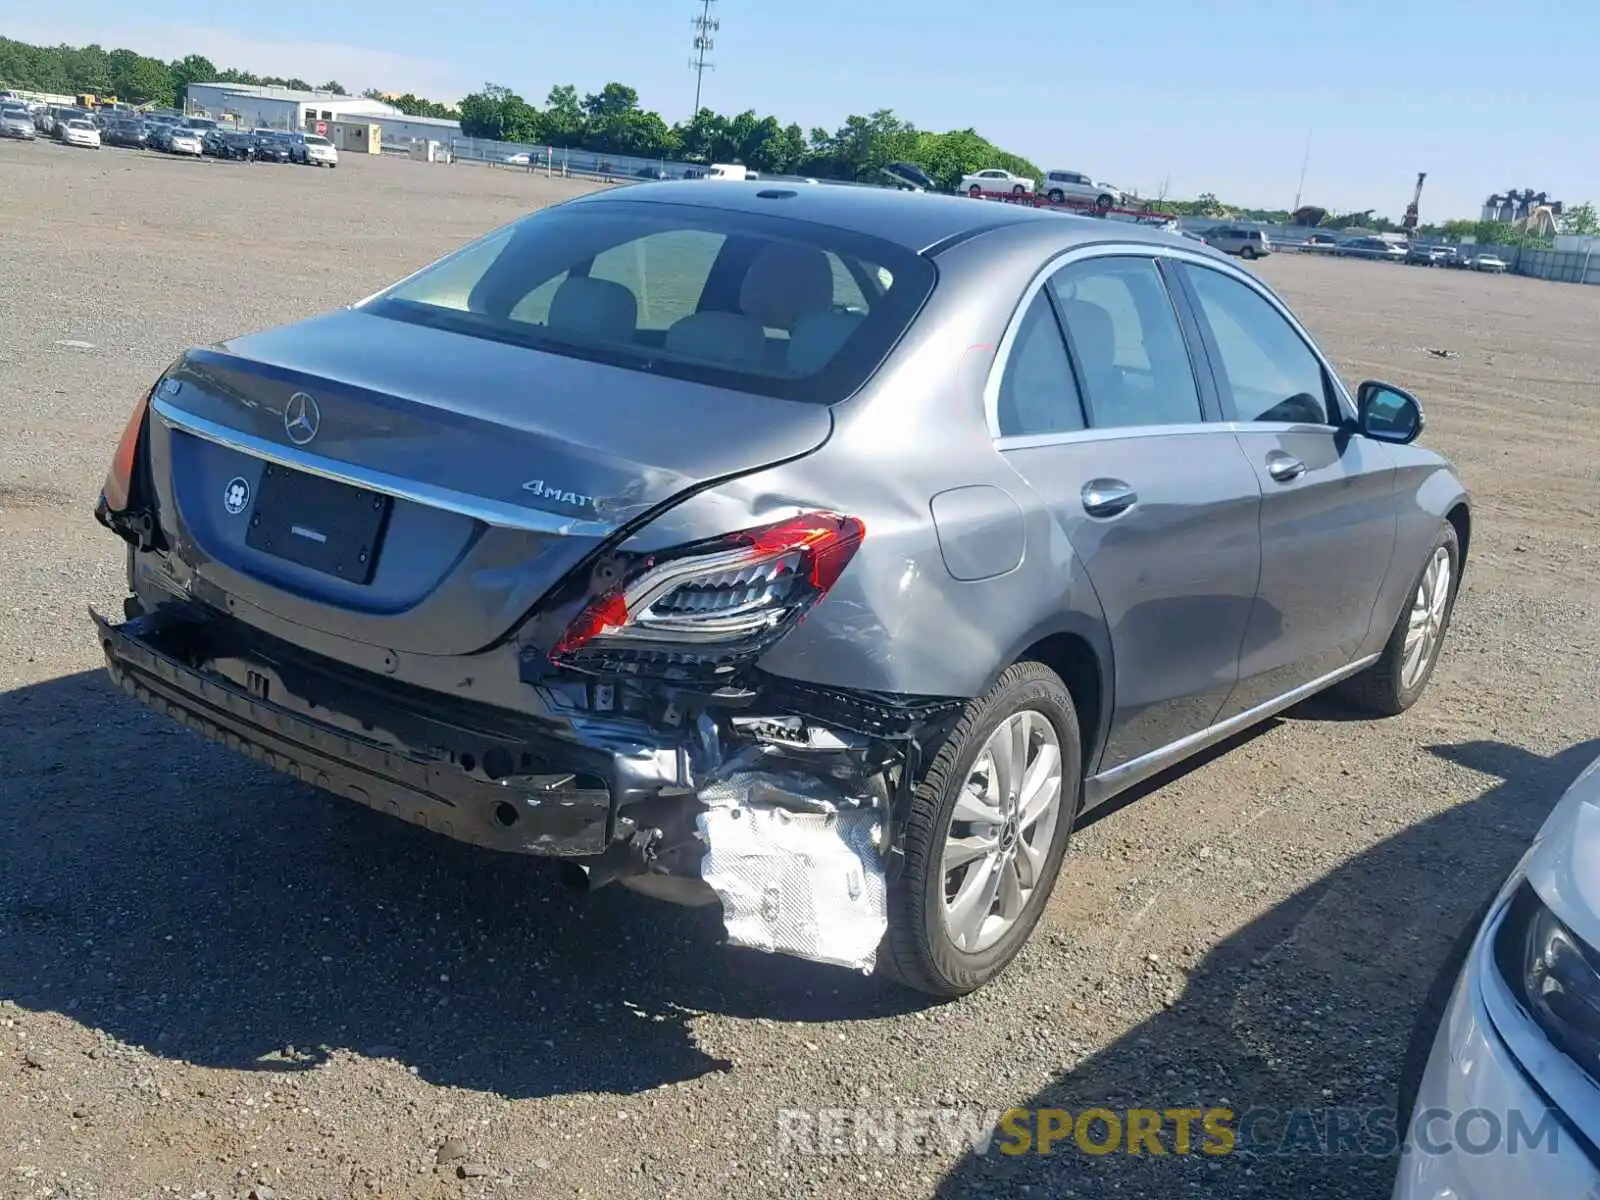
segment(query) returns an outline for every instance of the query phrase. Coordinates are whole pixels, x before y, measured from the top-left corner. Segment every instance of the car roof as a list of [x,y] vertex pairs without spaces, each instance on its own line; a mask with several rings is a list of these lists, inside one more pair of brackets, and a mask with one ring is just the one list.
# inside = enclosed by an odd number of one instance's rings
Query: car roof
[[[733,182],[675,181],[640,183],[589,194],[566,203],[577,205],[617,203],[667,204],[750,213],[766,213],[842,229],[881,239],[921,254],[996,229],[1033,224],[1042,238],[1058,246],[1106,240],[1107,220],[1100,218],[1068,215],[1017,204],[865,186],[792,186],[784,182],[766,180],[746,183]],[[1177,245],[1177,237],[1152,227],[1116,221],[1117,240],[1152,242],[1159,245]]]

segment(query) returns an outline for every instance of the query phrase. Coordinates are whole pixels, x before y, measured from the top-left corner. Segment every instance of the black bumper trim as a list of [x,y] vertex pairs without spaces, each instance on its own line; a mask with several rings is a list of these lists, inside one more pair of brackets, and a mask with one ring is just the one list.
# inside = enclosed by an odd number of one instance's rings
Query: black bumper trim
[[216,741],[304,782],[452,838],[491,849],[542,856],[579,857],[601,854],[611,841],[611,791],[570,786],[572,772],[554,767],[550,776],[518,775],[494,782],[471,778],[456,763],[418,757],[307,719],[215,675],[188,666],[139,637],[139,620],[117,627],[91,609],[111,679],[132,696]]

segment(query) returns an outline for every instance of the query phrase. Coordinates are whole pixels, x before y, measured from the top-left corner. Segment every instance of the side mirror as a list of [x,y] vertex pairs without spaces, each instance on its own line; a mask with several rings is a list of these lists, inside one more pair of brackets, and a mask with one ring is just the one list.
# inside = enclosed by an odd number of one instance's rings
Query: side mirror
[[1420,402],[1408,392],[1387,383],[1369,380],[1359,386],[1357,398],[1359,432],[1378,441],[1407,444],[1415,440],[1423,430],[1425,422]]

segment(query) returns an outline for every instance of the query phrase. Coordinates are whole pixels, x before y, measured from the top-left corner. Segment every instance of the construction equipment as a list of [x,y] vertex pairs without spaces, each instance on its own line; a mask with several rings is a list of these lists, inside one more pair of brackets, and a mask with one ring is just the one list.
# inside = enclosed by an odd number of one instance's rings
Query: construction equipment
[[1426,176],[1426,172],[1419,172],[1412,198],[1406,209],[1401,223],[1403,231],[1409,236],[1414,235],[1419,223],[1419,203],[1421,194]]

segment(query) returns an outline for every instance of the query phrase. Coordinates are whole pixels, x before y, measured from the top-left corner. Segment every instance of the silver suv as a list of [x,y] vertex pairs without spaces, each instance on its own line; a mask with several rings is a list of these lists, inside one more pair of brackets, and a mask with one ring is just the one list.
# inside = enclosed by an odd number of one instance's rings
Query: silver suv
[[1230,227],[1221,227],[1205,233],[1204,239],[1207,244],[1225,253],[1248,259],[1252,259],[1272,253],[1272,246],[1266,234],[1259,230]]
[[1091,205],[1101,212],[1109,210],[1122,202],[1123,197],[1119,190],[1104,184],[1097,184],[1085,173],[1074,171],[1054,169],[1047,171],[1041,185],[1041,189],[1052,203],[1070,202],[1081,205]]

